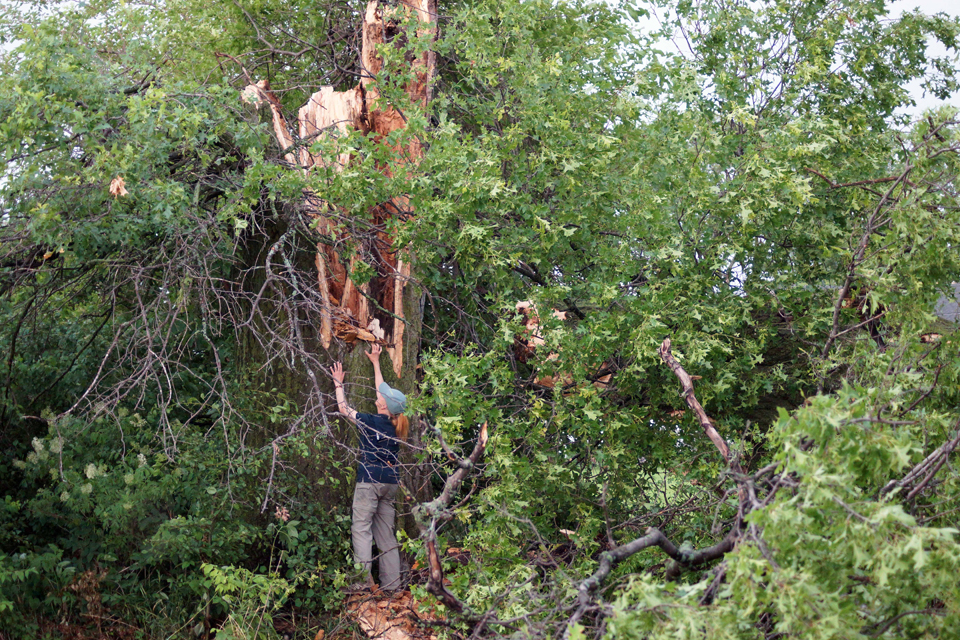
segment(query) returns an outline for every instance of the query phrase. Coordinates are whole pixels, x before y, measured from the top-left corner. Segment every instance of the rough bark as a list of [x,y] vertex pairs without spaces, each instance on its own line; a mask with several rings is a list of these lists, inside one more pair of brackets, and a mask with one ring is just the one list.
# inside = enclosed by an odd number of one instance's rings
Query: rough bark
[[[423,311],[421,291],[411,284],[416,276],[415,255],[397,248],[388,232],[390,218],[402,220],[414,214],[407,195],[400,192],[366,212],[349,211],[308,191],[300,202],[288,203],[286,212],[275,212],[263,226],[248,231],[250,266],[239,279],[249,301],[240,356],[267,385],[295,399],[302,417],[289,426],[290,434],[301,427],[326,433],[346,459],[340,465],[320,459],[315,468],[302,469],[306,478],[329,475],[334,467],[351,476],[353,429],[330,419],[332,386],[325,368],[331,361],[342,361],[349,378],[346,387],[349,403],[360,411],[374,411],[373,370],[360,345],[376,342],[385,347],[393,367],[382,367],[387,383],[409,394],[416,391],[416,373]],[[405,44],[409,40],[402,24],[419,24],[418,33],[432,42],[436,35],[436,0],[423,0],[388,8],[372,0],[364,12],[362,62],[364,71],[357,86],[340,92],[327,85],[312,95],[291,119],[266,81],[249,81],[240,99],[267,111],[283,164],[307,177],[319,169],[341,171],[353,161],[351,153],[335,144],[338,139],[356,131],[383,145],[390,133],[407,126],[401,109],[383,99],[378,85],[387,79],[377,47]],[[407,86],[408,101],[424,109],[429,104],[431,80],[435,72],[435,54],[429,50],[418,58],[407,57],[412,79]],[[378,167],[386,176],[402,178],[412,174],[424,152],[419,139],[400,148],[393,147],[394,163]],[[337,249],[345,245],[360,246],[360,252],[377,274],[369,281],[358,285],[349,277],[360,258],[343,256]],[[348,238],[342,220],[365,215],[377,232]],[[316,232],[316,245],[301,246],[302,234],[289,223],[305,212],[312,220],[311,229]],[[335,152],[324,154],[315,153],[317,140],[332,141]],[[287,434],[269,434],[275,447]],[[315,270],[315,277],[302,277]]]

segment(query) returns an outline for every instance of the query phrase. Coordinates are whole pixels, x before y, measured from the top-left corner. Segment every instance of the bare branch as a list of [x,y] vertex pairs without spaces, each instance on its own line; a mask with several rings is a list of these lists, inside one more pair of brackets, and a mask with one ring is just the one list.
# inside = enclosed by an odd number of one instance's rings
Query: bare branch
[[593,594],[616,566],[639,551],[657,546],[674,561],[667,571],[667,578],[675,577],[685,568],[698,565],[720,558],[734,547],[737,536],[736,530],[731,530],[723,540],[717,544],[697,551],[689,552],[681,550],[658,529],[648,528],[645,535],[615,549],[600,554],[600,567],[578,586],[577,609],[567,622],[564,638],[569,638],[574,626],[580,620],[590,604]]
[[676,360],[672,355],[670,338],[665,338],[659,350],[659,354],[663,360],[679,379],[682,387],[682,395],[687,404],[697,417],[706,434],[716,447],[726,462],[730,463],[730,456],[729,447],[714,427],[712,422],[695,396],[691,377]]

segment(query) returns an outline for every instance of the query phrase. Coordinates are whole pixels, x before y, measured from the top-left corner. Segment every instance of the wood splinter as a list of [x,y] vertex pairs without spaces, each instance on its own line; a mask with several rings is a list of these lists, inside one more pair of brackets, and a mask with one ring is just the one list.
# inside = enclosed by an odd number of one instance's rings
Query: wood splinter
[[[415,0],[404,4],[404,8],[383,6],[376,0],[370,0],[363,17],[361,62],[364,72],[357,87],[337,92],[332,86],[324,86],[299,109],[296,125],[297,135],[282,113],[281,103],[263,80],[246,86],[240,97],[245,103],[269,107],[275,135],[285,161],[307,175],[318,166],[339,172],[351,162],[351,153],[345,150],[326,158],[313,153],[307,143],[322,138],[339,138],[357,130],[383,144],[392,132],[406,127],[406,120],[401,112],[381,97],[376,80],[384,64],[376,49],[388,42],[387,36],[401,27],[403,11],[416,15],[419,21],[418,36],[436,40],[436,0]],[[318,242],[316,262],[319,292],[322,301],[319,337],[324,348],[329,348],[334,336],[349,343],[359,341],[384,343],[397,377],[402,375],[405,319],[403,305],[405,288],[411,277],[411,259],[393,248],[395,238],[382,231],[364,241],[364,249],[377,273],[370,282],[357,287],[349,276],[359,264],[355,254],[346,266],[332,244]],[[436,53],[429,49],[410,63],[414,75],[405,90],[410,101],[423,109],[428,105],[436,66]],[[334,238],[342,236],[343,232],[328,213],[338,208],[309,192],[303,204],[308,215],[315,219],[317,233]],[[397,176],[415,166],[423,155],[422,142],[415,139],[393,148],[395,160],[380,168],[388,176]],[[370,212],[374,226],[383,228],[387,219],[412,215],[412,208],[406,195],[397,195],[390,201],[376,206]],[[379,336],[369,326],[375,320],[384,334]],[[404,42],[404,38],[391,38],[397,47]]]

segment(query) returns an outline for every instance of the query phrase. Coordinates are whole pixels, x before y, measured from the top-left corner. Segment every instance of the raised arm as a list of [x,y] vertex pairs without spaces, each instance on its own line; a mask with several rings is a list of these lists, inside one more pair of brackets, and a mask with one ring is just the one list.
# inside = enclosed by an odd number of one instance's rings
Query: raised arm
[[344,375],[343,367],[341,362],[334,362],[331,368],[331,373],[334,381],[336,398],[338,405],[338,411],[347,418],[355,423],[357,411],[348,405],[346,398],[343,385]]
[[384,381],[380,366],[379,359],[382,349],[380,345],[376,343],[372,343],[370,352],[365,354],[372,363],[373,364],[375,379],[375,387],[378,397],[381,395],[379,390],[380,386]]

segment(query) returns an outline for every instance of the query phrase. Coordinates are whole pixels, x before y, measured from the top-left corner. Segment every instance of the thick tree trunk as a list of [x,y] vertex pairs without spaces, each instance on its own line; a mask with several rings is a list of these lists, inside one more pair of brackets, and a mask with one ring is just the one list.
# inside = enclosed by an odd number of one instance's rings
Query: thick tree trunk
[[[346,266],[332,245],[318,244],[316,257],[317,281],[323,304],[320,322],[320,336],[323,347],[329,349],[335,336],[351,344],[357,340],[384,343],[396,377],[401,379],[405,361],[416,362],[404,345],[413,338],[415,356],[418,335],[405,335],[411,330],[418,330],[419,318],[405,315],[412,310],[406,295],[411,276],[413,256],[394,250],[392,237],[380,231],[367,248],[375,260],[378,276],[359,287],[349,278],[357,259],[354,255]],[[382,141],[391,133],[407,125],[402,113],[382,98],[376,81],[383,65],[376,48],[393,39],[400,28],[401,10],[395,7],[385,7],[373,0],[368,5],[364,16],[362,62],[364,73],[357,87],[340,92],[328,86],[315,93],[299,111],[297,122],[298,139],[302,141],[330,134],[344,134],[353,128]],[[270,107],[275,134],[287,161],[306,173],[318,165],[342,168],[351,162],[349,153],[345,152],[332,159],[315,156],[304,146],[297,147],[293,131],[264,80],[245,89],[246,100],[263,102]],[[411,62],[413,79],[406,88],[411,102],[423,108],[429,103],[431,82],[435,69],[435,53],[431,50]],[[370,211],[373,223],[379,227],[390,217],[413,214],[406,195],[400,194]],[[436,0],[419,0],[404,6],[406,11],[416,13],[423,34],[436,36]],[[384,173],[393,176],[414,166],[423,153],[420,141],[415,139],[404,149],[396,149],[397,163],[381,167]],[[322,235],[337,237],[337,229],[325,213],[336,204],[309,197],[304,205],[317,220],[317,229]]]
[[[380,230],[371,238],[350,238],[362,243],[366,259],[371,259],[378,275],[358,286],[350,277],[358,259],[355,253],[345,264],[335,245],[345,238],[330,214],[337,211],[337,204],[309,194],[299,206],[315,219],[315,227],[321,236],[332,239],[332,243],[318,242],[313,264],[316,274],[314,294],[320,302],[309,307],[312,317],[301,319],[315,341],[317,370],[308,376],[323,398],[333,389],[322,364],[342,360],[347,377],[346,389],[349,402],[360,411],[372,411],[374,397],[372,368],[364,355],[364,343],[381,343],[390,358],[391,366],[383,366],[385,381],[407,393],[416,393],[416,375],[423,310],[421,290],[412,285],[415,257],[407,250],[396,250],[393,237]],[[340,171],[351,162],[351,154],[345,151],[329,158],[312,154],[304,142],[326,136],[340,136],[356,130],[386,144],[387,135],[407,125],[402,112],[383,98],[378,85],[383,71],[383,62],[376,51],[379,45],[404,42],[401,23],[415,14],[420,37],[436,38],[436,0],[417,0],[397,6],[385,6],[373,0],[366,7],[362,25],[363,44],[361,59],[363,74],[356,88],[338,92],[328,85],[312,95],[299,112],[295,123],[288,122],[277,99],[265,81],[247,86],[242,95],[246,102],[269,108],[274,133],[286,163],[307,175],[318,165]],[[409,100],[423,109],[429,104],[436,54],[430,50],[409,62],[413,77],[405,89]],[[385,222],[392,217],[415,215],[406,195],[400,193],[369,211],[370,220],[379,230],[388,228]],[[379,168],[390,177],[412,173],[423,154],[421,142],[415,139],[403,148],[395,148],[396,163]],[[319,414],[326,424],[327,408],[321,408]],[[430,497],[418,491],[417,499]]]

